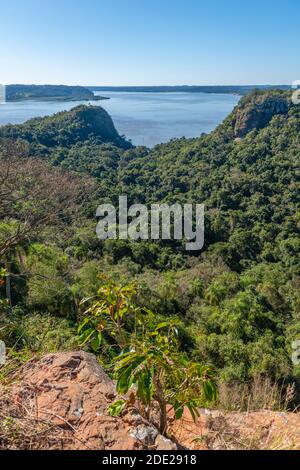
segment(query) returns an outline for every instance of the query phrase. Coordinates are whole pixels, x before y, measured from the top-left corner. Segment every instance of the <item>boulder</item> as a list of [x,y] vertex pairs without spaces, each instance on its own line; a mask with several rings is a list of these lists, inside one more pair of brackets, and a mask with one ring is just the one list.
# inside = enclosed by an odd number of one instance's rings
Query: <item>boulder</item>
[[[36,437],[33,429],[33,448],[75,450],[134,450],[151,449],[155,450],[176,449],[176,445],[172,442],[160,435],[155,426],[144,419],[136,408],[125,411],[121,417],[111,417],[108,412],[108,407],[117,397],[115,384],[104,371],[94,355],[83,352],[50,354],[39,360],[35,359],[26,364],[17,375],[18,382],[14,384],[10,392],[10,398],[14,410],[11,414],[19,419],[19,427],[24,424],[24,420],[34,420],[36,431],[42,423],[48,428],[44,432],[42,441],[35,441]],[[49,435],[49,429],[55,430],[55,435]]]
[[40,359],[34,359],[21,368],[15,376],[11,384],[0,389],[0,449],[25,450],[167,450],[187,449],[192,450],[263,450],[300,450],[300,413],[278,412],[265,410],[254,412],[224,412],[217,410],[199,409],[199,417],[195,423],[186,409],[180,420],[175,420],[173,413],[169,410],[168,438],[161,435],[155,425],[145,420],[137,408],[131,407],[119,417],[111,417],[108,412],[108,406],[118,398],[116,392],[114,381],[110,379],[98,362],[94,355],[82,352],[50,354]]

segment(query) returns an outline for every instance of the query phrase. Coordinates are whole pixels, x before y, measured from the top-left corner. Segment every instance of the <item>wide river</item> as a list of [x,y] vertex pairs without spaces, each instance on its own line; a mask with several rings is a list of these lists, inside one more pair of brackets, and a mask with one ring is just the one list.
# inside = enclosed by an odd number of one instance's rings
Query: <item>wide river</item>
[[[203,132],[207,133],[213,130],[232,110],[239,100],[239,96],[226,94],[184,93],[147,93],[119,92],[99,93],[94,94],[103,95],[111,99],[98,102],[91,101],[90,104],[101,105],[111,115],[119,133],[132,140],[133,144],[151,147],[159,143],[166,142],[173,138],[184,137],[197,137]],[[83,102],[57,102],[23,101],[25,102],[9,103],[0,106],[0,125],[11,123],[15,124],[22,123],[33,117],[50,115],[63,110],[69,110]]]

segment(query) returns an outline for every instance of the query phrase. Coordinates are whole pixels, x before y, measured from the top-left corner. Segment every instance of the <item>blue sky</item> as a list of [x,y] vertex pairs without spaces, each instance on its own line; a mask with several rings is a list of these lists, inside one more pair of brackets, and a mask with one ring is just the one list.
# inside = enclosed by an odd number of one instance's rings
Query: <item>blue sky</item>
[[190,84],[288,84],[300,78],[299,41],[300,0],[294,0],[131,0],[2,0],[0,8],[0,83],[57,83],[91,85],[161,85]]

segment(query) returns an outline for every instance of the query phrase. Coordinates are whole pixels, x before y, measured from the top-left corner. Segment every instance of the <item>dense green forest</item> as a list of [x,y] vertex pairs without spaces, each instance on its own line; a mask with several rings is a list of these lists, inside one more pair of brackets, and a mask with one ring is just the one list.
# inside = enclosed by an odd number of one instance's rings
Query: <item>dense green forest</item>
[[[179,86],[93,86],[88,88],[92,91],[98,91],[109,92],[113,91],[126,92],[159,93],[171,92],[208,93],[235,94],[242,95],[246,95],[256,89],[267,90],[275,87],[268,85],[255,86],[253,85],[219,85],[215,86],[209,85],[207,86],[185,85]],[[288,91],[290,89],[290,85],[280,85],[275,88]]]
[[[14,350],[27,357],[32,353],[76,348],[76,327],[82,316],[81,299],[94,295],[108,278],[122,284],[135,283],[138,287],[135,301],[154,312],[160,320],[177,320],[181,352],[185,357],[213,367],[220,385],[233,387],[253,383],[259,378],[285,384],[294,383],[300,393],[300,367],[292,364],[292,342],[300,337],[300,136],[300,107],[292,104],[288,91],[254,91],[242,98],[238,106],[213,133],[194,139],[176,139],[153,148],[135,147],[118,134],[109,115],[102,108],[83,106],[51,117],[34,119],[24,124],[0,128],[1,149],[0,204],[1,308],[4,327],[0,329],[0,337]],[[136,242],[120,240],[99,241],[96,237],[96,208],[100,203],[113,201],[117,205],[119,195],[127,195],[130,203],[203,203],[206,207],[204,250],[200,253],[186,253],[183,243],[174,241]]]
[[41,100],[70,101],[81,101],[98,100],[105,99],[99,96],[95,96],[93,92],[86,88],[81,86],[52,85],[23,85],[10,85],[6,86],[6,97],[7,101]]

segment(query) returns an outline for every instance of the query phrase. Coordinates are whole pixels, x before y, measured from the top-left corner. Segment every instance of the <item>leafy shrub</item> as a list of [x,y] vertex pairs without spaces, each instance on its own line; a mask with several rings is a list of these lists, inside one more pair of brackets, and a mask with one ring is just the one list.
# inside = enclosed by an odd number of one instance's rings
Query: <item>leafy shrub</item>
[[[84,314],[84,319],[78,329],[80,345],[84,346],[89,343],[95,352],[101,348],[104,340],[112,342],[116,352],[112,362],[113,373],[117,381],[117,392],[121,395],[131,393],[128,403],[131,405],[137,400],[141,401],[146,408],[146,415],[149,420],[154,401],[158,401],[160,412],[160,432],[165,435],[167,428],[167,405],[173,407],[175,418],[181,418],[186,406],[194,419],[199,416],[198,407],[207,401],[211,401],[216,398],[216,389],[212,370],[208,367],[191,361],[179,352],[178,341],[178,332],[175,321],[170,320],[155,324],[155,315],[147,309],[138,307],[133,302],[136,291],[134,285],[120,286],[111,281],[99,289],[97,298]],[[121,413],[127,402],[119,400],[110,407],[110,412],[114,415]]]

